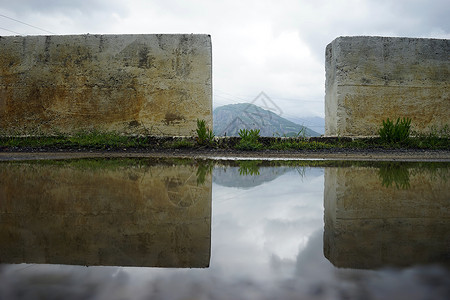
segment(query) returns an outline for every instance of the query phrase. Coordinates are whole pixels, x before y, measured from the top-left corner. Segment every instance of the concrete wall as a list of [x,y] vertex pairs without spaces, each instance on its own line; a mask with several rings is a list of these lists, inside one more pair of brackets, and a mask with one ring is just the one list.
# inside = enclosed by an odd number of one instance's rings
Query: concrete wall
[[73,133],[77,131],[93,129],[131,134],[170,135],[191,135],[196,131],[196,118],[206,120],[210,127],[212,123],[212,97],[211,40],[209,35],[90,35],[54,36],[0,37],[0,134],[47,134],[56,132]]
[[370,37],[339,37],[326,47],[326,61],[325,136],[370,136],[377,135],[378,129],[386,118],[395,119],[399,117],[408,117],[412,119],[412,130],[424,133],[429,132],[431,125],[441,128],[450,122],[448,117],[450,113],[450,40],[407,38]]
[[127,164],[116,161],[103,162],[101,166],[94,161],[81,161],[66,163],[11,163],[0,163],[0,263],[31,263],[163,267],[208,267],[210,259],[211,231],[211,174],[205,174],[204,183],[197,182],[197,166],[155,165],[144,162]]
[[450,170],[446,168],[423,169],[415,168],[398,169],[392,173],[393,166],[384,169],[372,168],[325,168],[324,217],[325,224],[324,239],[324,254],[336,267],[373,269],[388,266],[409,266],[419,264],[437,263],[450,265],[450,197],[449,182]]

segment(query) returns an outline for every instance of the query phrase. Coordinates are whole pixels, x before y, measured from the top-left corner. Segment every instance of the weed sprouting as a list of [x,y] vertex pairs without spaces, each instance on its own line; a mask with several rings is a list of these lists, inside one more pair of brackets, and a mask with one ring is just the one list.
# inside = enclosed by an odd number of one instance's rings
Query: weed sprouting
[[411,118],[401,118],[403,119],[398,118],[395,124],[388,118],[382,121],[382,126],[378,132],[380,136],[382,142],[389,144],[393,144],[397,143],[401,144],[406,142],[410,136]]
[[303,127],[296,133],[291,132],[287,134],[281,134],[277,132],[272,136],[276,137],[291,138],[301,138],[306,139],[308,136],[306,131],[306,127]]
[[241,129],[238,134],[242,138],[236,146],[236,149],[241,150],[258,150],[262,148],[263,144],[259,142],[260,135],[260,130],[258,129],[250,129],[252,130],[245,129]]
[[450,128],[448,124],[440,128],[436,126],[431,126],[429,133],[424,134],[424,133],[420,134],[416,133],[414,138],[410,139],[410,146],[411,146],[423,149],[449,149],[450,132]]
[[[450,151],[450,128],[447,124],[441,128],[433,127],[426,133],[409,133],[410,120],[405,118],[402,120],[398,119],[397,123],[387,120],[380,132],[384,134],[384,138],[357,138],[339,137],[335,139],[324,138],[312,139],[303,137],[265,138],[260,138],[260,129],[243,129],[239,131],[240,138],[232,138],[216,139],[213,133],[206,125],[205,121],[198,120],[197,137],[184,137],[180,138],[168,137],[136,136],[126,135],[114,132],[98,131],[81,131],[73,135],[61,134],[46,136],[22,136],[0,135],[0,151],[16,149],[34,149],[38,148],[49,149],[66,149],[85,150],[92,149],[113,150],[134,148],[139,149],[195,149],[205,147],[217,149],[260,150],[278,150],[293,151],[331,149],[346,150],[344,149],[359,150],[387,148],[392,149],[412,149],[445,150]],[[405,128],[402,130],[395,129],[396,125]]]
[[198,136],[197,139],[198,144],[204,146],[210,146],[214,144],[214,138],[215,136],[213,132],[210,128],[206,126],[206,121],[197,119],[197,127],[196,131]]

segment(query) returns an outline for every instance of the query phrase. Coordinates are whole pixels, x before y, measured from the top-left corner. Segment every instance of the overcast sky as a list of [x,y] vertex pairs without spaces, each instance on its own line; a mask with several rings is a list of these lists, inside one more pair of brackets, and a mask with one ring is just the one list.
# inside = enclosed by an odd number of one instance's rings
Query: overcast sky
[[[419,37],[450,38],[450,0],[353,0],[349,1],[313,0],[231,0],[225,1],[203,0],[186,1],[180,0],[88,0],[84,1],[68,0],[0,0],[0,35],[31,34],[69,34],[182,33],[206,33],[212,35],[213,55],[213,83],[214,107],[232,103],[251,102],[262,90],[280,107],[283,117],[324,115],[324,52],[326,45],[338,36],[369,35]],[[16,21],[23,22],[40,28],[31,27]]]

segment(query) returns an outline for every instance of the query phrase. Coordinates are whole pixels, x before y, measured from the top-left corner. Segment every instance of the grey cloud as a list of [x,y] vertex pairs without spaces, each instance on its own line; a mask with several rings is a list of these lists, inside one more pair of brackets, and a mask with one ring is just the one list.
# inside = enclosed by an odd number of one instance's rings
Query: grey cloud
[[450,9],[450,3],[446,1],[407,0],[395,1],[386,0],[380,1],[367,0],[354,2],[316,1],[314,5],[307,5],[304,1],[298,4],[291,12],[287,11],[285,21],[281,21],[280,30],[286,27],[297,28],[299,34],[309,45],[317,58],[323,61],[325,48],[335,37],[349,35],[383,35],[413,37],[434,37],[435,31],[439,30],[450,35],[450,19],[447,15]]
[[[122,2],[115,0],[108,1],[104,0],[78,1],[62,0],[63,1],[52,0],[34,1],[30,0],[18,1],[8,1],[0,0],[0,12],[1,14],[19,21],[19,22],[4,17],[0,17],[0,27],[7,29],[5,30],[0,30],[0,34],[10,33],[16,33],[24,35],[45,34],[49,32],[56,34],[74,34],[97,33],[110,33],[116,25],[118,18],[123,18],[129,15],[131,7],[126,2]],[[33,26],[25,25],[29,24]]]
[[35,13],[49,14],[58,13],[68,13],[76,11],[86,14],[92,14],[98,12],[110,12],[112,11],[125,14],[130,11],[125,1],[101,0],[80,1],[64,0],[42,0],[38,1],[32,0],[8,1],[0,0],[0,8],[5,8],[9,11],[15,13],[20,16],[21,15]]
[[416,26],[410,28],[412,34],[415,34],[412,32],[423,32],[420,34],[425,34],[434,28],[439,28],[448,33],[450,32],[450,20],[449,16],[450,6],[450,2],[446,0],[434,0],[430,1],[412,0],[386,1],[383,1],[389,3],[394,11],[400,18],[405,17],[416,21]]

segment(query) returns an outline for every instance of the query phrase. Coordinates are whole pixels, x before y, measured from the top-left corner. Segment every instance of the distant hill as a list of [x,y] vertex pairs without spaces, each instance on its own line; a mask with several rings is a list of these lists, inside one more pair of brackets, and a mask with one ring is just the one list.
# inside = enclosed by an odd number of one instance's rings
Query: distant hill
[[287,117],[285,118],[297,124],[299,124],[307,127],[314,131],[315,131],[321,134],[324,134],[325,130],[325,119],[321,117],[317,116],[312,116],[314,117]]
[[288,120],[268,110],[263,109],[255,105],[247,103],[241,104],[234,104],[217,107],[213,112],[213,120],[214,126],[213,131],[216,136],[238,136],[239,129],[260,129],[260,136],[295,136],[302,132],[306,136],[321,136],[318,132],[311,130],[311,129]]

